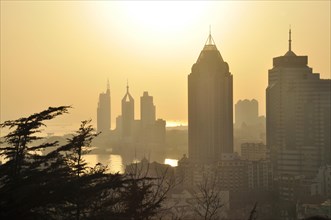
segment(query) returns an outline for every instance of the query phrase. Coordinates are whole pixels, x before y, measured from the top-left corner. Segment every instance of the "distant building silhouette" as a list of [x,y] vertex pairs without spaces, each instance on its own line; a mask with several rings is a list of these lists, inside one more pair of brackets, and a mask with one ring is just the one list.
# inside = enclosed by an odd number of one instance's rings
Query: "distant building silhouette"
[[139,138],[141,143],[146,146],[150,145],[150,144],[154,145],[155,144],[161,144],[165,143],[166,124],[165,120],[160,119],[156,120],[156,113],[155,106],[153,103],[153,97],[149,95],[147,91],[144,91],[143,96],[141,96],[140,101],[141,101],[140,105],[141,109],[140,114],[141,114]]
[[130,93],[129,92],[129,87],[127,84],[127,90],[122,100],[122,110],[121,121],[122,125],[121,128],[122,132],[122,137],[127,138],[128,138],[132,137],[132,133],[134,121],[134,100]]
[[117,138],[117,144],[119,151],[124,152],[128,155],[134,156],[135,153],[142,154],[149,154],[154,159],[160,161],[164,161],[165,154],[166,132],[166,121],[161,119],[156,119],[155,105],[153,103],[153,97],[149,95],[146,90],[140,100],[141,112],[140,111],[141,119],[134,119],[134,100],[129,91],[129,86],[127,86],[127,91],[122,100],[122,114],[116,118],[116,129],[114,132],[114,137]]
[[254,99],[250,100],[244,99],[246,100],[239,100],[235,105],[235,124],[238,128],[239,127],[244,123],[247,125],[255,125],[259,122],[258,107],[258,101]]
[[151,96],[149,96],[147,91],[144,91],[143,96],[141,96],[140,101],[141,102],[140,106],[141,122],[141,126],[144,128],[151,125],[154,125],[156,119],[155,106],[153,103],[153,97]]
[[157,119],[154,124],[153,141],[156,143],[165,143],[166,137],[166,121],[162,119]]
[[[331,80],[320,79],[320,74],[312,72],[312,68],[307,66],[308,56],[297,56],[291,49],[291,29],[289,32],[289,51],[283,56],[277,57],[273,59],[273,68],[269,70],[268,81],[268,86],[266,90],[266,112],[267,134],[267,146],[271,151],[271,158],[277,175],[284,175],[303,176],[310,178],[315,176],[319,167],[323,164],[331,164],[330,127],[330,100]],[[287,179],[296,179],[296,177],[287,177]]]
[[233,80],[228,64],[224,61],[213,40],[210,33],[207,40],[196,62],[192,67],[191,72],[188,77],[188,116],[189,156],[190,159],[204,163],[209,163],[221,160],[222,153],[233,153]]
[[97,131],[100,132],[107,133],[110,131],[111,127],[111,120],[110,93],[110,88],[109,81],[107,81],[107,88],[106,93],[101,93],[99,94],[99,98],[97,110]]

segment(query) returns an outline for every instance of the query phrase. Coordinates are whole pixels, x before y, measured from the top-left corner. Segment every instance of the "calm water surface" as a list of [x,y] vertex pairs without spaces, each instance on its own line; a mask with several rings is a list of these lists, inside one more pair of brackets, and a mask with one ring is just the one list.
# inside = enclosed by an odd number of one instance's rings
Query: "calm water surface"
[[93,154],[89,155],[84,155],[84,159],[85,159],[89,166],[93,167],[94,165],[98,163],[102,163],[103,165],[107,165],[109,170],[111,173],[115,173],[119,172],[120,173],[124,173],[125,167],[123,163],[121,155],[113,155],[115,154],[107,155],[100,155]]
[[[93,167],[94,165],[98,163],[102,163],[103,165],[107,165],[109,170],[111,173],[115,173],[119,172],[120,173],[124,173],[125,169],[125,165],[123,162],[121,155],[112,154],[110,155],[100,155],[93,154],[89,155],[84,155],[84,159],[85,159],[89,166]],[[168,158],[166,159],[165,159],[164,163],[173,166],[177,166],[177,164],[178,160]],[[140,162],[136,160],[131,162],[136,162]]]

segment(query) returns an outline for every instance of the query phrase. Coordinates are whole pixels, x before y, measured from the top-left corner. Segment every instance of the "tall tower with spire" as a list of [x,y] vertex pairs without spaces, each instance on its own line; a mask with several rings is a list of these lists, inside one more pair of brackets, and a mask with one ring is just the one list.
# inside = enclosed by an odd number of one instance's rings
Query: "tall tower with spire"
[[111,127],[111,106],[110,87],[109,80],[107,80],[107,89],[105,93],[100,93],[99,96],[99,100],[97,110],[97,131],[99,132],[106,133],[110,131]]
[[122,99],[122,137],[127,138],[131,137],[132,135],[133,126],[134,120],[134,100],[130,93],[129,92],[129,86],[127,81],[126,93]]
[[233,153],[233,78],[229,70],[228,64],[224,61],[213,40],[210,32],[207,40],[196,62],[192,67],[191,72],[188,76],[188,118],[189,150],[189,158],[194,161],[204,163],[212,163],[221,159],[223,153]]
[[314,178],[319,167],[323,164],[331,164],[330,123],[330,98],[331,83],[330,79],[320,79],[319,73],[313,73],[312,68],[308,66],[308,56],[297,56],[292,50],[291,28],[289,30],[288,51],[282,56],[273,58],[273,66],[268,73],[268,86],[266,90],[266,115],[267,137],[267,145],[270,151],[270,155],[276,176],[289,175],[303,176],[307,178]]

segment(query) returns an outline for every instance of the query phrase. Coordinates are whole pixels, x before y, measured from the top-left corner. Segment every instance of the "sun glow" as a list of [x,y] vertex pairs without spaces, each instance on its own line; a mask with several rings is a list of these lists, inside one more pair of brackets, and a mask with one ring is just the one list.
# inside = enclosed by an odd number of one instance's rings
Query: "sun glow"
[[178,160],[172,159],[165,159],[164,164],[170,165],[170,166],[174,167],[178,166]]
[[166,127],[174,127],[187,126],[187,122],[179,121],[166,121]]
[[[137,37],[143,33],[145,33],[143,37],[146,38],[146,34],[153,35],[150,37],[167,37],[182,34],[186,32],[190,29],[192,30],[196,29],[197,23],[206,22],[207,29],[209,24],[205,17],[211,6],[207,2],[197,1],[134,1],[125,1],[117,2],[115,1],[110,4],[107,2],[99,2],[96,4],[86,4],[86,11],[88,15],[87,19],[94,17],[93,26],[98,26],[101,30],[109,32],[108,37],[115,35],[114,30],[126,32],[129,31],[131,36]],[[122,26],[112,26],[116,23]],[[118,20],[122,21],[120,23],[116,22]]]
[[201,20],[201,16],[206,12],[207,5],[206,2],[192,2],[158,1],[154,2],[148,1],[146,2],[125,2],[123,6],[123,12],[127,15],[127,19],[131,20],[134,24],[142,28],[151,29],[160,32],[164,33],[171,32],[177,32],[183,28],[194,25],[198,20]]

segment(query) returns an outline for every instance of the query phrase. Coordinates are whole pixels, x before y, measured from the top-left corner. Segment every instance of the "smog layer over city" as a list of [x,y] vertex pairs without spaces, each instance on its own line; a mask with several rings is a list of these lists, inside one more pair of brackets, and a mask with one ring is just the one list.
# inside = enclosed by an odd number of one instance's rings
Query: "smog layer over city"
[[1,57],[0,132],[0,219],[63,219],[160,220],[324,220],[331,219],[331,86],[330,53],[331,1],[323,1],[11,1],[1,0],[0,40]]

